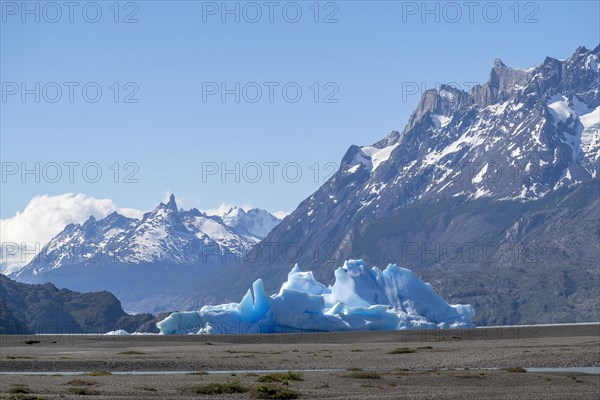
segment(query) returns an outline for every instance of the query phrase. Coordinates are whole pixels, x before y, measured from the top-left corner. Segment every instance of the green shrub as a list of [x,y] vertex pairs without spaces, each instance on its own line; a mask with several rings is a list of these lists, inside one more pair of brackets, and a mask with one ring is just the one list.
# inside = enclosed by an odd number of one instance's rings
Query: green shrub
[[181,391],[197,394],[212,395],[221,394],[244,393],[248,392],[250,389],[247,387],[242,385],[236,381],[231,382],[223,383],[210,383],[199,385],[192,386],[184,389]]
[[260,399],[297,399],[300,395],[299,393],[290,389],[274,385],[260,385],[252,389],[252,397]]
[[348,374],[345,376],[351,378],[356,379],[381,379],[381,374],[375,371],[355,371]]
[[405,348],[398,348],[394,350],[389,352],[388,354],[403,354],[416,353],[417,350],[415,349],[407,348],[403,347]]
[[273,373],[261,376],[256,380],[259,382],[278,382],[299,381],[303,380],[301,373],[289,371],[284,373]]
[[74,379],[76,380],[72,380],[66,383],[67,385],[78,386],[94,386],[98,385],[98,382],[90,380]]
[[27,394],[32,393],[32,391],[29,387],[29,386],[22,384],[16,384],[12,386],[12,387],[9,391],[9,393],[16,394]]
[[504,371],[515,373],[525,373],[526,371],[524,368],[520,367],[507,367],[509,368],[504,368]]

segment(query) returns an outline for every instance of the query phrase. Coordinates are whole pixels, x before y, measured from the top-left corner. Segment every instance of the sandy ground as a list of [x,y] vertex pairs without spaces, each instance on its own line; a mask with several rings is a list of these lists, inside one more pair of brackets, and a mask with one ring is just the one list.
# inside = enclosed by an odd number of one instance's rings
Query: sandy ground
[[[228,398],[247,399],[257,396],[256,392],[209,395],[194,394],[193,389],[212,382],[225,383],[238,382],[241,389],[252,389],[265,384],[258,381],[266,372],[250,373],[246,370],[326,370],[301,372],[301,380],[272,384],[297,392],[301,398],[360,399],[388,398],[393,399],[600,399],[600,376],[566,372],[538,373],[510,372],[502,369],[518,367],[600,367],[600,324],[567,326],[501,328],[451,331],[403,332],[321,333],[307,334],[223,336],[131,336],[127,337],[85,336],[0,336],[0,371],[42,371],[46,375],[0,375],[0,398],[15,399],[95,398],[99,399],[168,398]],[[118,375],[74,376],[56,374],[67,371],[85,372],[98,371],[228,371],[216,374]],[[367,377],[353,376],[354,368],[370,372]]]

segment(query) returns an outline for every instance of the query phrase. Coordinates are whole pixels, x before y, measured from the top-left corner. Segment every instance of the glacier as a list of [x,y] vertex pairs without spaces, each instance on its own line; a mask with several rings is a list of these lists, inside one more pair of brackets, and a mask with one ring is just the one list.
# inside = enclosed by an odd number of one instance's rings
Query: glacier
[[410,270],[390,263],[384,271],[376,267],[369,268],[363,260],[349,260],[335,270],[335,283],[331,286],[325,286],[316,280],[311,271],[304,272],[296,265],[288,275],[287,281],[283,283],[278,293],[267,296],[261,279],[256,280],[240,302],[203,307],[198,311],[172,313],[157,324],[161,334],[242,334],[389,330],[462,328],[475,326],[471,320],[475,310],[469,305],[449,305],[429,284],[422,281]]

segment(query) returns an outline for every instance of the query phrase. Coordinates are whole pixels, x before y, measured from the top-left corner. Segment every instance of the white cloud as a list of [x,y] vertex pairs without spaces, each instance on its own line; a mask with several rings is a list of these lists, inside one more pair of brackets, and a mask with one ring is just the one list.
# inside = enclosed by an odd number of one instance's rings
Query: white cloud
[[291,213],[292,212],[286,211],[278,211],[270,213],[279,219],[283,219]]
[[[139,210],[126,208],[119,208],[111,199],[99,199],[82,194],[65,193],[57,196],[42,195],[32,198],[22,212],[18,212],[12,217],[0,220],[0,236],[3,246],[8,243],[16,243],[20,246],[25,242],[27,251],[37,249],[38,251],[51,239],[63,230],[65,226],[71,223],[82,223],[92,215],[96,218],[102,218],[115,211],[128,217],[141,218],[143,213]],[[22,266],[31,260],[35,254],[28,254],[24,251],[12,256],[2,256],[1,262],[13,266]],[[4,272],[0,268],[0,273]]]

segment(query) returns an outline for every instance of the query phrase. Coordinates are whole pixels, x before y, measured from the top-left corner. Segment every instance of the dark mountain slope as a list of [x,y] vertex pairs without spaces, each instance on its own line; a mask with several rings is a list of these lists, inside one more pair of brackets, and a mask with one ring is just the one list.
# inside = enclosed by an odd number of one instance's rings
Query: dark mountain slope
[[82,293],[75,292],[65,289],[57,289],[53,284],[33,285],[16,282],[0,274],[0,333],[4,334],[13,333],[105,333],[112,330],[123,329],[132,332],[137,330],[141,326],[153,320],[154,316],[150,314],[129,315],[124,312],[119,301],[110,292]]

